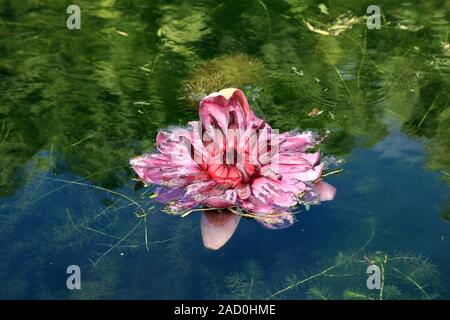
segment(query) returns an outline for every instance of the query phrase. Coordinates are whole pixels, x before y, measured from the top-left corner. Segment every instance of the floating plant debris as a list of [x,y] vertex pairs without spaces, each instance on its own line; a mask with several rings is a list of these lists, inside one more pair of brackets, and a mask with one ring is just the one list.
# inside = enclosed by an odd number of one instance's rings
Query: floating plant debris
[[310,153],[306,151],[320,142],[312,132],[299,132],[295,131],[280,133],[254,114],[241,90],[229,88],[208,95],[200,103],[199,115],[201,121],[190,121],[187,127],[172,127],[160,131],[156,138],[157,152],[140,156],[130,160],[132,167],[145,184],[156,184],[160,186],[157,190],[155,200],[166,204],[165,210],[169,213],[185,216],[194,211],[198,210],[203,212],[201,224],[203,242],[207,248],[218,249],[228,241],[236,229],[241,216],[252,217],[267,227],[273,229],[285,228],[294,223],[294,213],[289,209],[300,204],[313,204],[334,198],[336,189],[322,180],[322,172],[324,164],[320,162],[320,151]]
[[[356,24],[360,23],[364,16],[360,17],[355,16],[349,11],[340,15],[332,22],[327,24],[322,28],[317,27],[307,20],[304,22],[307,28],[311,31],[320,34],[330,36],[338,36],[349,29],[350,29]],[[322,7],[321,9],[322,13],[323,11]],[[316,22],[313,23],[316,24]]]
[[323,113],[323,110],[321,110],[317,108],[313,108],[309,113],[308,111],[308,116],[313,117],[319,116],[319,115]]

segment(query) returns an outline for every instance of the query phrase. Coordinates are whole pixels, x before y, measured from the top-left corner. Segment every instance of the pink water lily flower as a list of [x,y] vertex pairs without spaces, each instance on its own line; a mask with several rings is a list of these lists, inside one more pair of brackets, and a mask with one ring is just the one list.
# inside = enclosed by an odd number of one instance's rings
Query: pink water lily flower
[[254,115],[243,92],[237,89],[229,88],[210,94],[200,102],[199,115],[200,121],[191,121],[187,127],[173,127],[160,131],[156,138],[157,152],[140,156],[130,160],[131,166],[144,183],[159,185],[156,200],[167,204],[166,210],[178,214],[186,214],[194,210],[202,210],[201,230],[204,246],[210,249],[219,249],[230,239],[237,227],[241,216],[253,217],[268,228],[277,229],[289,226],[294,222],[294,214],[290,209],[302,203],[312,203],[334,199],[336,189],[321,179],[323,165],[320,161],[320,151],[308,152],[309,149],[318,143],[311,132],[302,132],[294,131],[281,133],[270,127],[268,123]]

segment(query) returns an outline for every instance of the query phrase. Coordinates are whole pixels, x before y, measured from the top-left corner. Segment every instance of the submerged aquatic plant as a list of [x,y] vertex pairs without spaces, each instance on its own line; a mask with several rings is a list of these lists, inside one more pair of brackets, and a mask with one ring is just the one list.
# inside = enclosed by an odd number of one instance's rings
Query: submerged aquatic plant
[[230,239],[236,228],[241,216],[253,217],[269,228],[276,229],[290,226],[294,221],[294,215],[290,208],[302,203],[316,203],[334,198],[335,188],[321,180],[323,165],[319,160],[320,151],[310,153],[306,151],[320,142],[312,132],[301,132],[293,131],[280,133],[254,114],[241,90],[230,88],[209,95],[201,101],[199,111],[200,121],[191,121],[186,128],[174,127],[162,130],[157,134],[156,143],[158,152],[141,156],[130,160],[132,167],[144,183],[161,185],[157,192],[156,200],[167,204],[167,211],[185,216],[194,210],[204,210],[201,224],[203,243],[207,248],[218,249]]
[[[380,251],[364,255],[365,249],[372,240],[373,234],[367,243],[358,250],[344,253],[340,252],[336,257],[334,263],[318,272],[307,275],[299,279],[295,274],[286,278],[285,287],[271,294],[267,299],[292,298],[298,298],[298,289],[310,283],[310,287],[300,292],[300,294],[305,294],[308,299],[319,300],[339,299],[358,300],[383,300],[406,299],[434,299],[439,297],[439,274],[435,265],[427,258],[415,253],[394,253],[390,254]],[[367,275],[366,270],[368,265],[377,265],[380,269],[380,288],[373,290],[367,289]]]
[[[196,107],[201,99],[217,88],[236,87],[249,89],[254,92],[253,96],[257,96],[259,91],[264,87],[267,75],[266,67],[261,61],[243,53],[239,54],[220,56],[204,62],[193,70],[185,81],[184,86],[184,95],[187,101]],[[235,76],[239,73],[239,77]],[[252,100],[251,96],[248,100]]]
[[[369,237],[360,248],[338,253],[331,263],[320,267],[318,271],[314,269],[308,270],[302,269],[296,270],[296,266],[291,266],[295,273],[290,273],[284,276],[282,288],[273,290],[273,282],[279,280],[280,270],[278,269],[271,275],[267,275],[261,267],[255,262],[248,263],[243,269],[231,273],[224,278],[224,294],[218,297],[224,299],[292,299],[333,300],[340,299],[363,300],[426,299],[437,299],[442,288],[440,282],[440,275],[436,265],[432,261],[418,253],[410,252],[397,252],[371,251],[376,232],[373,225]],[[368,276],[366,268],[370,265],[377,265],[380,269],[380,287],[376,290],[372,290],[367,287]],[[373,219],[368,221],[373,224]]]
[[262,292],[265,288],[265,284],[263,281],[263,274],[260,265],[256,261],[250,260],[245,263],[243,272],[234,272],[230,273],[224,278],[224,282],[226,291],[223,298],[230,299],[238,299],[242,300],[257,299],[262,299],[263,297]]

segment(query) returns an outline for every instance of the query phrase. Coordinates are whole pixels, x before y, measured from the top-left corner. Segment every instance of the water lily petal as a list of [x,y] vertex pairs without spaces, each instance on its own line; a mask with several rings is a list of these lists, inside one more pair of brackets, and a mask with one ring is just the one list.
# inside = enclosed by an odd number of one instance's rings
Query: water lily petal
[[295,221],[295,216],[293,212],[287,211],[283,211],[277,210],[279,211],[272,212],[268,214],[259,214],[257,218],[256,217],[257,221],[261,223],[266,228],[275,230],[276,229],[283,229],[288,227],[292,225]]
[[280,165],[279,171],[283,178],[281,179],[286,183],[295,183],[295,181],[304,182],[314,181],[320,178],[323,168],[323,162],[317,165],[309,168],[295,165],[290,165],[288,166],[284,165]]
[[280,134],[280,139],[282,142],[280,145],[280,153],[289,152],[302,152],[312,147],[316,144],[313,134],[309,131],[301,133],[296,131],[291,131]]
[[156,148],[163,154],[169,155],[172,158],[173,162],[179,162],[180,165],[186,162],[190,164],[192,159],[197,164],[202,165],[206,163],[208,159],[208,153],[202,142],[202,139],[200,135],[200,127],[199,122],[191,121],[187,127],[171,127],[159,131],[156,138]]
[[210,190],[216,186],[218,184],[214,181],[212,180],[208,180],[206,181],[196,182],[189,185],[184,189],[185,195],[186,196],[199,201],[203,201],[207,199],[209,196],[208,194]]
[[264,177],[255,179],[252,185],[253,202],[256,206],[255,210],[259,212],[258,207],[259,205],[268,206],[272,205],[274,206],[288,208],[296,204],[297,202],[297,194],[304,190],[306,187],[303,183],[299,182],[295,184],[289,184],[282,181],[277,181]]
[[315,184],[314,188],[316,191],[320,196],[320,201],[329,201],[334,199],[336,192],[336,188],[333,186],[321,180]]
[[193,160],[179,161],[174,161],[170,156],[161,154],[145,154],[145,155],[131,159],[130,164],[141,180],[148,184],[158,184],[170,186],[183,186],[198,181],[203,181],[209,179],[208,175],[198,167]]
[[213,208],[226,208],[235,205],[237,198],[237,194],[235,190],[226,190],[222,195],[216,196],[212,196],[206,199],[203,203]]
[[319,162],[320,156],[320,151],[316,151],[318,152],[310,153],[303,153],[302,152],[301,157],[309,162],[309,164],[314,165],[315,165]]
[[244,200],[248,199],[251,195],[251,189],[250,185],[246,184],[247,185],[244,185],[236,187],[236,192],[239,199]]
[[220,128],[225,135],[225,137],[229,128],[237,129],[241,131],[245,130],[249,123],[253,121],[256,118],[250,108],[246,98],[242,91],[238,89],[229,88],[219,92],[215,92],[202,99],[200,103],[199,114],[201,122],[204,126],[206,131],[210,134],[210,137],[214,139],[212,130]]
[[184,189],[181,187],[174,188],[164,187],[159,187],[154,191],[155,200],[162,203],[167,203],[171,201],[178,200],[184,197]]
[[154,200],[168,205],[164,208],[174,214],[181,214],[188,211],[192,210],[194,208],[199,206],[201,202],[193,198],[186,195],[184,188],[180,187],[171,188],[169,187],[160,187],[155,190],[154,195],[156,196]]
[[240,216],[226,210],[220,210],[222,211],[207,212],[203,213],[201,219],[201,233],[204,246],[209,249],[216,250],[220,248],[227,243],[234,233],[240,220]]

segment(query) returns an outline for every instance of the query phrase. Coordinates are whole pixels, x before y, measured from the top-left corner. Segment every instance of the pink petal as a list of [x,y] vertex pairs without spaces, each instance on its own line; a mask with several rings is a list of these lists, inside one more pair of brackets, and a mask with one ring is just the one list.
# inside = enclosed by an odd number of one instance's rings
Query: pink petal
[[236,229],[240,219],[240,216],[233,213],[229,211],[224,210],[222,211],[203,213],[201,220],[201,233],[204,246],[209,249],[216,250],[222,247],[232,236]]
[[320,151],[316,151],[318,152],[310,153],[304,153],[300,156],[309,162],[309,164],[314,165],[315,165],[319,162],[320,156]]
[[304,132],[302,133],[294,131],[291,131],[280,134],[280,140],[284,141],[280,144],[280,152],[302,152],[315,145],[316,144],[314,140],[313,136],[311,132]]
[[185,196],[194,199],[198,201],[203,201],[207,199],[208,197],[209,190],[210,190],[216,186],[217,184],[216,182],[211,180],[206,180],[208,181],[195,182],[185,187]]
[[[288,227],[292,225],[295,221],[295,214],[289,211],[283,211],[277,210],[277,211],[267,214],[262,214],[258,216],[262,217],[259,219],[257,218],[258,222],[259,222],[265,227],[269,229],[275,230],[276,229],[283,229]],[[263,218],[263,217],[266,219],[260,219]]]
[[207,161],[207,151],[203,145],[200,133],[200,127],[198,122],[191,121],[186,128],[180,127],[172,127],[165,129],[159,131],[156,138],[156,145],[158,150],[163,154],[170,156],[174,162],[176,161],[181,163],[194,161],[196,164],[201,164]]
[[155,200],[162,203],[167,203],[171,201],[176,201],[184,197],[184,191],[182,187],[175,188],[161,187],[160,187],[155,190],[154,195],[156,196]]
[[210,197],[204,201],[204,205],[205,204],[210,207],[215,208],[226,208],[236,204],[237,196],[236,191],[232,190],[226,190],[222,195],[218,196],[214,196]]
[[197,181],[203,181],[209,179],[208,175],[199,168],[197,164],[192,160],[188,161],[174,161],[170,156],[159,154],[145,154],[145,155],[131,159],[130,164],[141,180],[148,184],[162,184],[170,186],[184,186]]
[[155,200],[164,204],[168,204],[166,209],[172,212],[172,213],[181,214],[190,210],[195,207],[197,207],[200,205],[200,201],[197,200],[186,195],[183,187],[177,187],[173,188],[165,187],[160,187],[155,190],[156,199]]
[[229,88],[218,91],[220,92],[218,93],[224,96],[228,99],[233,98],[235,98],[245,113],[247,117],[247,121],[251,120],[252,116],[253,118],[253,113],[249,105],[245,95],[241,90],[234,88]]
[[260,177],[253,182],[251,186],[255,201],[254,202],[257,206],[255,209],[258,211],[258,205],[266,206],[271,205],[279,207],[289,208],[297,203],[297,194],[306,189],[306,187],[303,183],[299,182],[295,184],[289,184],[263,177]]
[[313,165],[317,164],[320,157],[319,151],[314,153],[283,153],[273,158],[272,163],[261,167],[261,175],[276,180],[283,178],[286,183],[296,183],[296,181],[309,181],[316,180],[321,175],[321,167]]
[[239,206],[249,212],[256,213],[265,213],[269,214],[273,212],[274,208],[274,205],[269,203],[264,203],[260,201],[252,195],[248,199],[242,200],[239,201]]
[[220,128],[226,136],[228,128],[238,129],[242,131],[246,129],[249,123],[255,120],[256,118],[250,108],[246,98],[242,91],[234,88],[229,88],[219,92],[215,92],[202,99],[200,103],[199,114],[201,123],[202,123],[207,131],[214,140],[212,130]]
[[247,185],[244,185],[236,187],[236,192],[239,199],[244,200],[248,199],[251,195],[251,189],[250,185],[246,184]]
[[280,165],[280,172],[283,178],[282,180],[288,183],[292,183],[295,181],[305,182],[312,181],[319,179],[322,173],[323,167],[323,162],[313,167],[303,171],[304,167],[298,166],[300,168],[296,168],[295,169],[296,165],[290,165],[291,169],[286,166]]
[[[303,165],[311,165],[309,160],[311,160],[308,158],[312,158],[310,155],[309,157],[307,153],[280,153],[277,159],[278,160],[280,164],[284,164]],[[315,159],[310,159],[313,160]]]
[[315,189],[318,194],[319,192],[320,197],[320,201],[329,201],[334,199],[336,192],[336,188],[333,186],[321,180],[315,184]]

